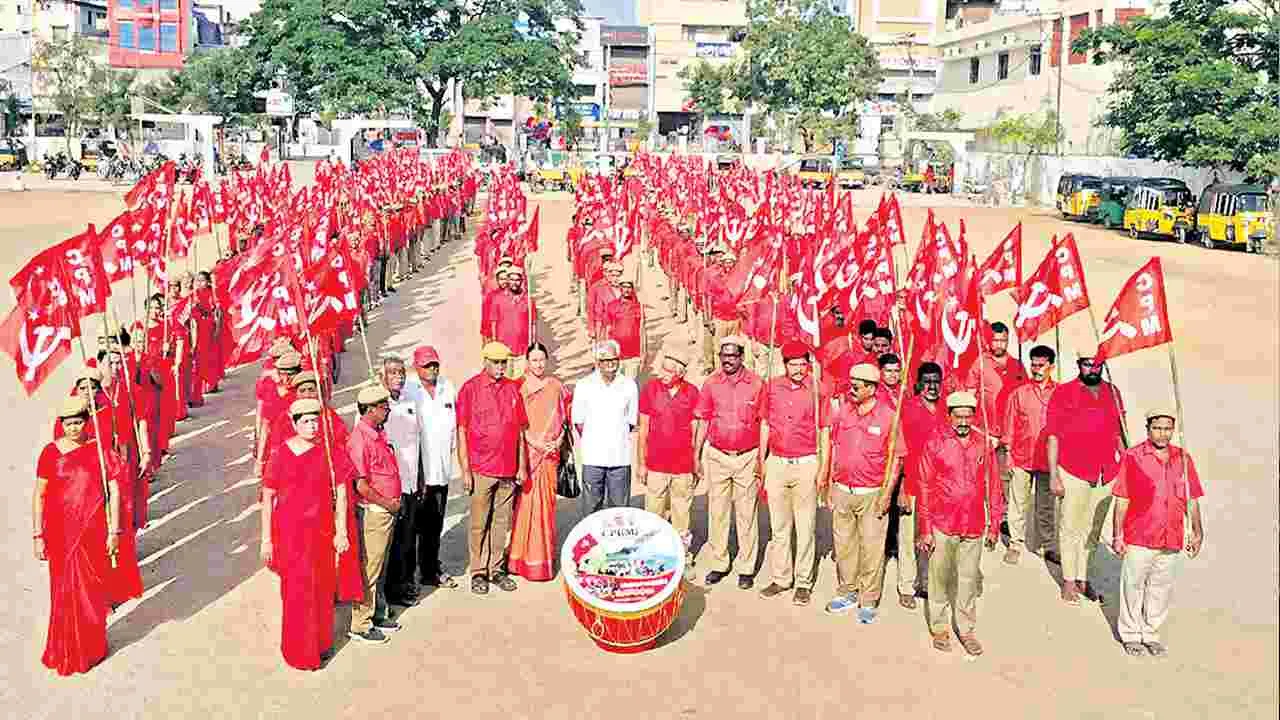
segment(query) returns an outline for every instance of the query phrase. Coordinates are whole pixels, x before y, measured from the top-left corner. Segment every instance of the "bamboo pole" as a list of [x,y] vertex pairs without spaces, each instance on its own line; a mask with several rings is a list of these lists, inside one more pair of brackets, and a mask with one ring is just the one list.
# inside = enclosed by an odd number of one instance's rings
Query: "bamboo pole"
[[[112,512],[111,494],[104,451],[102,446],[101,429],[98,425],[96,395],[91,383],[88,402],[90,410],[90,421],[93,429],[99,462],[105,509],[104,510],[107,516],[106,531],[108,545],[112,532],[112,525],[110,516]],[[78,343],[82,360],[82,364],[87,366],[87,354],[82,334]],[[117,554],[118,550],[109,551],[109,556],[111,567],[116,568],[118,564]],[[116,520],[118,530],[119,516]],[[118,498],[116,512],[118,516]]]
[[[891,423],[886,454],[886,464],[881,489],[882,494],[886,492],[892,479],[891,474],[892,459],[895,447],[901,420],[901,414],[904,402],[907,383],[903,381],[899,383],[898,400]],[[914,350],[914,337],[908,341],[906,353],[903,363],[903,367],[910,367],[911,358]]]
[[[1122,406],[1118,392],[1113,382],[1108,368],[1104,365],[1103,369],[1112,399],[1119,418],[1119,428],[1124,448],[1129,446],[1128,439],[1129,435],[1126,415]],[[1095,341],[1098,345],[1102,344],[1095,315],[1091,305],[1088,310]]]
[[309,327],[304,325],[309,353],[311,357],[312,366],[317,376],[317,394],[320,395],[321,410],[319,418],[326,460],[331,482],[331,492],[335,501],[337,494],[337,483],[336,474],[332,457],[331,442],[331,435],[327,407],[322,395],[319,391],[322,386],[319,377],[320,366],[318,362],[317,343],[316,339],[311,335]]
[[376,377],[374,370],[373,363],[367,340],[367,328],[361,315],[357,313],[356,320],[359,327],[363,349],[365,354],[369,370],[369,375],[371,379]]
[[[1176,427],[1183,456],[1182,471],[1182,480],[1186,501],[1184,524],[1184,547],[1186,538],[1191,533],[1191,504],[1192,498],[1189,477],[1190,456],[1186,445],[1184,423],[1184,415],[1181,397],[1179,377],[1173,340],[1171,339],[1168,345],[1169,362],[1174,393],[1176,418]],[[1169,459],[1172,460],[1172,452]]]

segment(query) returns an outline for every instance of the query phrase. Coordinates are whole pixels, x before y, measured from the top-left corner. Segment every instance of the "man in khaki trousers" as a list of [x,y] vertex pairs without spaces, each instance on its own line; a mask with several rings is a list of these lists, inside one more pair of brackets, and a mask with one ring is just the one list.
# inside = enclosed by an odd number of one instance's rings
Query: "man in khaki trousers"
[[401,486],[398,464],[383,428],[389,415],[389,393],[383,386],[377,385],[362,389],[357,395],[357,406],[360,416],[347,441],[347,452],[356,471],[356,516],[362,535],[361,550],[363,561],[364,596],[361,600],[353,603],[349,637],[359,642],[377,644],[388,642],[385,633],[400,629],[399,623],[388,617],[377,617],[380,597],[379,590],[385,569],[387,552],[401,505]]
[[686,572],[692,572],[691,510],[696,479],[693,451],[694,429],[694,412],[698,402],[699,390],[684,379],[688,362],[687,353],[671,345],[664,350],[659,359],[656,378],[647,382],[639,395],[638,406],[639,424],[637,438],[637,455],[639,462],[635,478],[645,490],[645,509],[668,520],[684,541],[686,553]]

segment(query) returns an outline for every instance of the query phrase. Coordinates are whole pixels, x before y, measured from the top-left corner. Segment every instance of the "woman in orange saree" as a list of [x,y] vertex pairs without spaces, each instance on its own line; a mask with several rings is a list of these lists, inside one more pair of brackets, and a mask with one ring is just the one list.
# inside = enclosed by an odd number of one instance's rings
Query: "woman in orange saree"
[[554,578],[554,545],[556,538],[556,485],[560,446],[567,420],[566,390],[559,379],[547,374],[548,350],[536,341],[528,350],[526,371],[520,382],[529,422],[524,437],[528,471],[517,500],[508,558],[508,571],[532,581],[546,581]]

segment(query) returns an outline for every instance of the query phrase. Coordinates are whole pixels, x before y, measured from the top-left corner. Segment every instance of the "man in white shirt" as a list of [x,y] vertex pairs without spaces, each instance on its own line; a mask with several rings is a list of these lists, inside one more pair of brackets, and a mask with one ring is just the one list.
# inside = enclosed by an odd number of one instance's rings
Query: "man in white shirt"
[[458,475],[455,469],[456,390],[449,380],[441,376],[439,355],[433,346],[421,346],[414,351],[413,362],[416,377],[407,384],[413,389],[418,401],[421,438],[420,443],[423,479],[414,526],[417,549],[417,565],[423,585],[454,588],[458,585],[443,569],[439,556],[450,481]]
[[572,421],[579,433],[582,456],[585,511],[589,514],[604,507],[625,506],[630,502],[631,468],[633,453],[633,435],[638,423],[638,390],[635,380],[619,373],[620,347],[616,341],[607,340],[596,344],[594,351],[596,371],[576,384],[574,391],[571,414]]
[[401,483],[401,505],[388,554],[385,577],[385,596],[390,604],[409,606],[416,604],[418,597],[414,576],[416,563],[413,531],[419,497],[421,429],[417,399],[413,390],[406,385],[406,369],[403,359],[389,355],[382,360],[381,382],[390,395],[388,416],[384,429],[397,461]]

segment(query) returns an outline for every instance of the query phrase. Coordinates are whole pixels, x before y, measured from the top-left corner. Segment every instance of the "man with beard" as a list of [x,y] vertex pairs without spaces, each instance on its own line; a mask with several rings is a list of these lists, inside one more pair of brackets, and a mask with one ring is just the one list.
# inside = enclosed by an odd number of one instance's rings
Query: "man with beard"
[[1051,492],[1060,499],[1058,532],[1063,574],[1062,600],[1069,605],[1080,605],[1079,595],[1097,596],[1087,584],[1088,559],[1098,542],[1120,456],[1126,450],[1123,439],[1123,405],[1119,390],[1102,379],[1104,361],[1094,362],[1095,350],[1081,351],[1078,359],[1079,377],[1055,389],[1047,407],[1045,428],[1047,465]]
[[684,540],[688,572],[693,570],[691,523],[693,493],[697,483],[693,451],[694,414],[699,398],[699,390],[684,379],[689,358],[673,346],[668,346],[663,353],[657,369],[657,381],[649,381],[639,395],[639,425],[637,438],[638,482],[645,490],[645,509],[668,520]]
[[900,606],[913,611],[917,606],[916,597],[918,590],[918,563],[915,549],[917,517],[915,512],[921,479],[919,464],[925,445],[935,432],[947,428],[945,411],[940,402],[943,371],[937,363],[925,362],[918,369],[914,396],[904,400],[900,421],[907,455],[903,462],[903,478],[898,496],[897,583]]
[[1053,379],[1053,369],[1056,356],[1054,349],[1038,344],[1030,352],[1030,366],[1031,380],[1006,390],[1003,419],[1000,424],[1002,431],[1001,446],[1007,449],[1009,460],[1007,507],[1010,543],[1004,557],[1005,564],[1017,564],[1027,541],[1027,517],[1033,502],[1038,544],[1033,553],[1043,551],[1046,559],[1052,562],[1060,562],[1056,549],[1055,499],[1049,491],[1044,429],[1050,400],[1057,386]]

